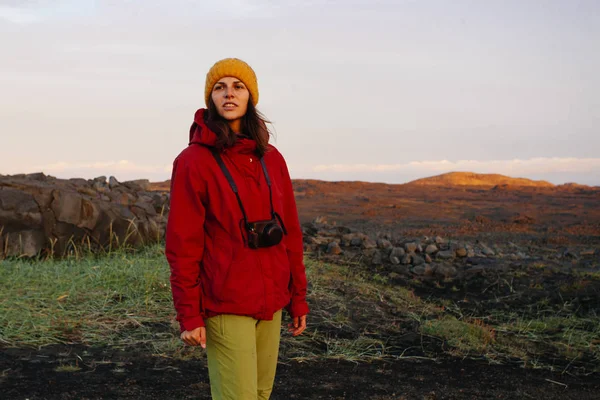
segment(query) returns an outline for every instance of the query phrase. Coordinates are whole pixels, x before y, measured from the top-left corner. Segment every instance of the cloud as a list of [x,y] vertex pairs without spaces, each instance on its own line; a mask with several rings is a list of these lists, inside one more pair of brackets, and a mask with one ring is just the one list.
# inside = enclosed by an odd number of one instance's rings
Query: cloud
[[10,1],[5,5],[0,5],[0,20],[4,20],[16,24],[30,24],[40,22],[49,18],[56,17],[80,17],[89,15],[95,10],[96,5],[94,0],[38,0],[34,1],[26,0]]
[[510,175],[528,175],[558,173],[579,173],[586,174],[600,171],[600,158],[546,158],[540,157],[531,159],[493,160],[486,161],[474,160],[466,160],[450,161],[446,160],[432,161],[417,161],[399,164],[338,164],[318,165],[312,168],[314,172],[357,173],[367,172],[374,173],[413,173],[424,176],[433,173],[441,173],[455,171],[465,171],[481,173],[496,173]]
[[0,19],[13,23],[18,24],[25,24],[37,22],[41,20],[40,16],[30,10],[23,8],[8,6],[4,6],[0,5]]
[[[260,0],[232,0],[228,1],[222,1],[202,2],[201,7],[205,8],[208,11],[216,13],[218,18],[220,13],[228,18],[241,18],[246,19],[250,17],[270,17],[274,16],[279,8],[276,2]],[[197,5],[195,1],[193,5]]]
[[63,161],[44,165],[36,165],[28,167],[24,170],[12,172],[15,173],[25,173],[40,172],[61,178],[72,178],[76,177],[90,179],[99,176],[115,176],[118,180],[147,179],[157,181],[169,179],[172,167],[172,164],[140,164],[127,160],[121,160],[119,161],[102,161],[87,163],[71,163]]
[[[290,165],[293,178],[309,178],[328,180],[359,180],[379,182],[400,183],[429,176],[458,171],[481,173],[497,173],[513,177],[522,177],[548,180],[554,183],[575,182],[596,185],[600,185],[600,158],[532,158],[528,159],[497,160],[419,161],[396,164],[333,164],[310,166]],[[141,164],[128,160],[100,161],[85,163],[58,162],[49,164],[29,166],[19,171],[14,168],[3,169],[2,173],[9,174],[41,172],[60,178],[84,178],[89,179],[99,176],[115,176],[118,180],[147,179],[154,181],[162,181],[170,178],[172,168],[172,164]]]

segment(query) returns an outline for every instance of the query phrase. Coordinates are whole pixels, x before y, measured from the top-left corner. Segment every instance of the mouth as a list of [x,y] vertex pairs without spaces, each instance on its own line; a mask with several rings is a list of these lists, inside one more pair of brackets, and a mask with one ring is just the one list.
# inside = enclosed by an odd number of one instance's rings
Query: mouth
[[223,104],[223,109],[226,110],[232,110],[238,107],[237,104],[236,104],[232,102],[227,102]]

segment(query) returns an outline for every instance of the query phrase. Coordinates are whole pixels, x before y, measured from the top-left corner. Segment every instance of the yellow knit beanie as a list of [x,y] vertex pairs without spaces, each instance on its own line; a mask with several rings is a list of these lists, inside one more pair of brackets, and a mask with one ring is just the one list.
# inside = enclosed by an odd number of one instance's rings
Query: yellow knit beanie
[[253,105],[256,106],[258,102],[259,96],[257,79],[255,73],[249,65],[240,59],[234,58],[226,58],[215,63],[206,75],[205,94],[205,101],[207,106],[208,106],[213,87],[221,78],[230,76],[241,80],[249,91],[251,95]]

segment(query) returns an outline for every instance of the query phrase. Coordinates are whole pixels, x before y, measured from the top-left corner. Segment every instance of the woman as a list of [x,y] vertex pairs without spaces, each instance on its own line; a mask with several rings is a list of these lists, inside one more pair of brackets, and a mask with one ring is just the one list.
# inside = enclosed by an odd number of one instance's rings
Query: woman
[[170,210],[166,234],[166,254],[171,270],[171,287],[182,339],[188,345],[206,347],[212,399],[269,399],[272,390],[278,357],[282,312],[284,307],[293,319],[287,328],[295,337],[304,331],[308,311],[302,237],[291,181],[284,158],[268,141],[269,135],[264,118],[255,108],[259,98],[256,75],[249,65],[237,58],[220,60],[211,68],[206,77],[205,98],[207,109],[197,110],[190,132],[190,143],[174,161],[171,184]]

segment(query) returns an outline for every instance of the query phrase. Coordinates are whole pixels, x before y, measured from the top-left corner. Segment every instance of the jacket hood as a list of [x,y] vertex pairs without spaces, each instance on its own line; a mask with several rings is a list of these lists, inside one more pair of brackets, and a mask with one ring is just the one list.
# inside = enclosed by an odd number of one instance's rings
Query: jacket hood
[[[209,147],[215,147],[217,139],[216,133],[209,127],[210,123],[206,121],[207,109],[202,108],[196,111],[193,122],[190,128],[189,137],[189,144],[197,144]],[[238,140],[231,149],[236,152],[249,153],[256,151],[256,141],[246,136],[238,136]]]
[[198,144],[211,147],[214,147],[217,139],[217,135],[210,129],[208,127],[204,118],[206,114],[207,109],[200,109],[195,112],[194,120],[190,128],[189,137],[189,144]]

